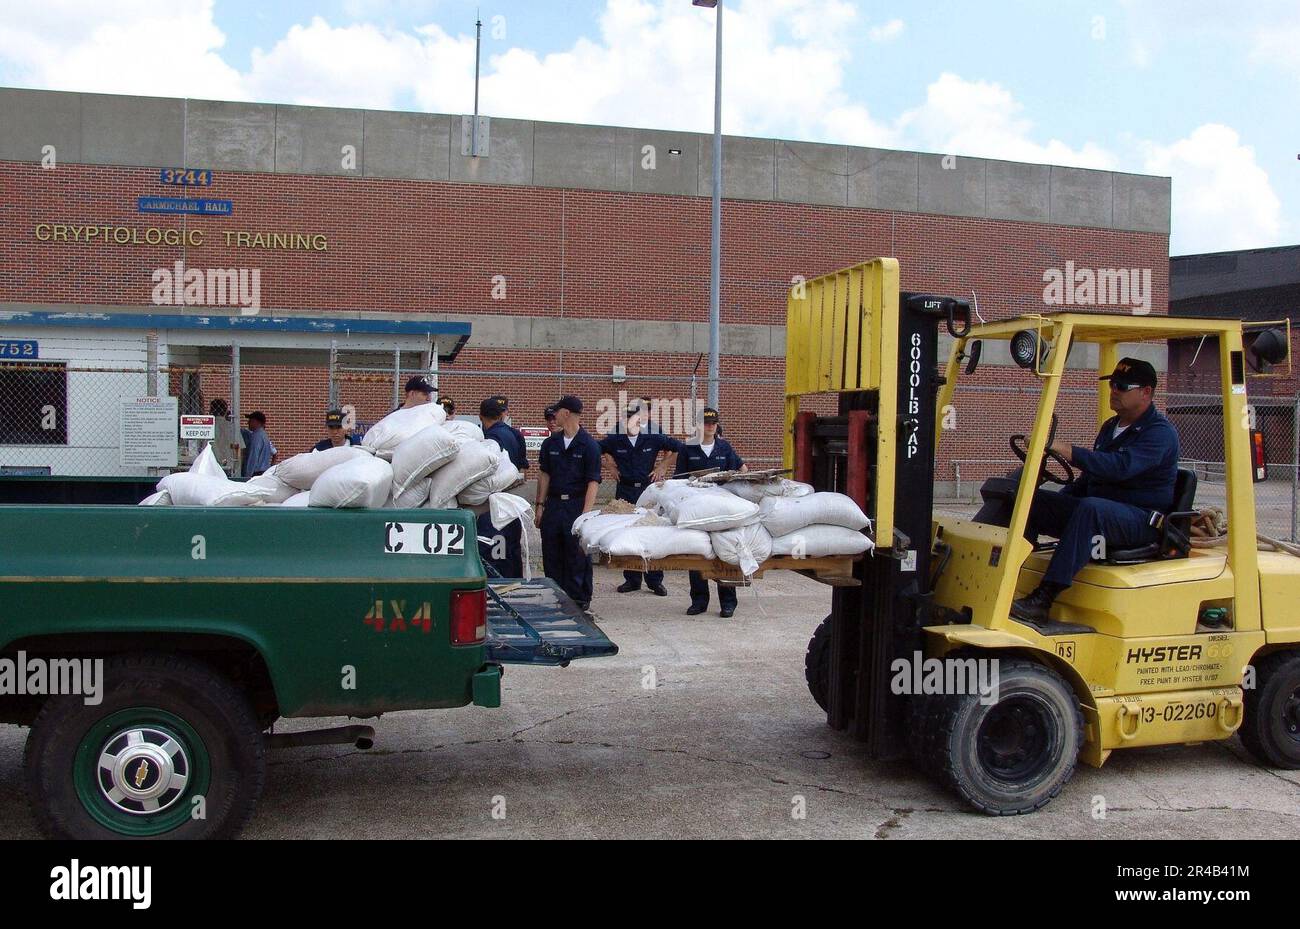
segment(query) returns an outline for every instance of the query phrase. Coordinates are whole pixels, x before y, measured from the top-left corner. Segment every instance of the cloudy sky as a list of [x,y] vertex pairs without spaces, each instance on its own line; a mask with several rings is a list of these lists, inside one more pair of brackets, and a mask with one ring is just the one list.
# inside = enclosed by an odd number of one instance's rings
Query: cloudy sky
[[[1300,2],[1261,0],[1226,7],[1221,0],[894,0],[728,0],[724,21],[724,132],[887,147],[1158,174],[1174,178],[1172,254],[1300,243]],[[481,110],[488,115],[700,131],[712,129],[713,13],[681,0],[345,0],[0,0],[0,84],[8,86],[460,113],[472,109],[475,13],[484,23]]]

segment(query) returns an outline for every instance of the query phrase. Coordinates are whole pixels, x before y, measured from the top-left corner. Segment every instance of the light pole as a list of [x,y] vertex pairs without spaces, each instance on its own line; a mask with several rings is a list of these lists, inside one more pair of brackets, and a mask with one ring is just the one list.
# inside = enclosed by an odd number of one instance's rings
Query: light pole
[[721,235],[722,155],[721,120],[722,66],[722,0],[691,0],[696,7],[715,8],[715,80],[712,173],[711,256],[708,387],[708,405],[716,409],[719,405],[720,281],[721,261],[720,253]]

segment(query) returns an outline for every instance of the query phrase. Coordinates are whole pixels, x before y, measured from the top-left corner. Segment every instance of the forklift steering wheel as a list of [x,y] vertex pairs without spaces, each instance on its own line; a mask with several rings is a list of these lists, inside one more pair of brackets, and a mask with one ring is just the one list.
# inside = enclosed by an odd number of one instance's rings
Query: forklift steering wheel
[[[1058,417],[1053,414],[1045,451],[1037,481],[1039,486],[1049,481],[1064,485],[1072,484],[1076,479],[1076,475],[1068,461],[1058,453],[1050,449],[1058,426]],[[1027,462],[1026,436],[1022,434],[1010,436],[1009,443],[1012,451],[1022,463]],[[1055,462],[1063,468],[1065,477],[1056,475],[1049,466],[1051,462]]]

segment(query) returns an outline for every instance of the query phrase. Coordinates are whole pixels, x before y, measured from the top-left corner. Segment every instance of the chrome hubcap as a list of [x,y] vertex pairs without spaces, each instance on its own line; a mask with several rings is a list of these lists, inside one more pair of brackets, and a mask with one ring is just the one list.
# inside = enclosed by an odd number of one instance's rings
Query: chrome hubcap
[[99,758],[98,771],[100,789],[108,801],[124,812],[140,815],[151,814],[167,809],[183,795],[191,773],[189,759],[182,745],[166,732],[148,727],[132,727],[118,733],[108,740]]

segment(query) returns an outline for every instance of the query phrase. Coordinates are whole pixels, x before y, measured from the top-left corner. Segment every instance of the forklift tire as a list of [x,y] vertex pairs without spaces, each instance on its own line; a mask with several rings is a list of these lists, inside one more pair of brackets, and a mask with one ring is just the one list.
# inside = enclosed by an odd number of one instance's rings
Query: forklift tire
[[47,837],[67,839],[112,838],[198,839],[234,837],[251,817],[265,782],[265,736],[245,696],[220,674],[205,665],[169,654],[132,654],[105,660],[99,704],[89,706],[82,696],[63,695],[49,698],[33,722],[23,758],[37,825]]
[[941,728],[942,696],[917,694],[908,697],[907,717],[908,721],[907,738],[910,757],[914,766],[923,774],[930,776],[940,776],[941,770],[940,738]]
[[1256,686],[1244,692],[1244,718],[1239,734],[1244,745],[1262,764],[1271,767],[1292,770],[1300,769],[1300,652],[1288,651],[1267,656],[1258,663]]
[[831,617],[827,616],[818,626],[810,640],[805,657],[805,676],[810,691],[817,704],[824,712],[828,712],[829,702],[830,652]]
[[1037,811],[1057,795],[1073,775],[1083,736],[1083,719],[1075,693],[1057,673],[1035,662],[1018,659],[999,659],[998,700],[991,705],[983,705],[979,694],[945,695],[933,699],[937,705],[935,734],[939,776],[975,810],[990,815],[1017,815]]

